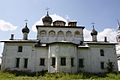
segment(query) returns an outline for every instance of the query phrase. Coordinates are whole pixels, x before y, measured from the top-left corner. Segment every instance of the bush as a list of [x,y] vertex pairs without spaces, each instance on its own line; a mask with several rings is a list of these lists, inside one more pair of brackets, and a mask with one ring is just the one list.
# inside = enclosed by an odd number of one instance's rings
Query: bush
[[106,73],[102,74],[102,73],[97,74],[89,73],[85,73],[83,72],[74,74],[72,73],[47,73],[47,71],[35,72],[34,73],[22,71],[2,71],[4,72],[0,71],[0,80],[75,80],[79,79],[77,80],[82,79],[89,79],[87,80],[91,79],[90,80],[94,79],[97,80],[95,79],[102,80],[112,80],[110,79],[114,80],[118,80],[120,79],[120,75],[119,71],[118,73]]

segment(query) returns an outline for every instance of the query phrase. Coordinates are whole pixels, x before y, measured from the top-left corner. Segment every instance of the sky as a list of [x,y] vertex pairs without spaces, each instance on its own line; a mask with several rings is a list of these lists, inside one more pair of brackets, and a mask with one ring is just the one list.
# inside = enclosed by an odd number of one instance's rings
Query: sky
[[[95,23],[95,28],[98,32],[98,40],[103,40],[104,36],[107,36],[109,41],[111,42],[115,42],[115,37],[117,33],[116,31],[118,26],[117,23],[117,18],[120,22],[120,0],[0,0],[0,31],[1,37],[0,35],[0,40],[7,40],[9,39],[11,34],[14,33],[15,35],[15,39],[22,39],[22,29],[25,25],[25,21],[24,20],[28,19],[28,26],[30,30],[29,38],[32,39],[36,39],[36,30],[35,25],[37,24],[41,24],[41,18],[45,16],[46,14],[46,8],[50,8],[49,11],[50,16],[55,19],[60,19],[66,21],[74,20],[77,21],[77,25],[80,26],[85,26],[84,33],[85,40],[91,40],[91,38],[90,33],[92,29],[92,24],[90,23]],[[0,44],[0,53],[2,53],[3,48],[3,44],[4,43]]]

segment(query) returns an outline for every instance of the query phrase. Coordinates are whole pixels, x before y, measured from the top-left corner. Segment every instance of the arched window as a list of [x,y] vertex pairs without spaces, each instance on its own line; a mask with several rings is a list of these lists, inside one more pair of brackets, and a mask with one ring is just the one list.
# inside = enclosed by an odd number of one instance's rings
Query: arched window
[[41,30],[43,31],[40,31],[40,35],[41,37],[45,37],[47,33],[45,30]]
[[50,32],[49,30],[49,35],[50,37],[54,37],[55,35],[55,31],[51,30]]
[[75,31],[74,37],[78,37],[76,38],[80,37],[80,32],[79,31]]
[[59,36],[57,37],[64,37],[64,35],[63,31],[59,31],[57,35]]
[[72,36],[72,32],[71,31],[67,31],[66,33],[66,37],[71,37]]

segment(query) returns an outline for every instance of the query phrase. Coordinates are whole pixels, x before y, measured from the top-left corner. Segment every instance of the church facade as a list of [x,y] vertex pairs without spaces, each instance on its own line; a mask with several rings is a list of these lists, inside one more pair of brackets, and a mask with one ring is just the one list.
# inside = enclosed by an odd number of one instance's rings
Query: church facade
[[[29,40],[28,35],[30,31],[26,23],[25,27],[22,29],[23,35],[23,39],[14,39],[14,35],[12,33],[10,40],[2,41],[3,43],[4,41],[4,49],[2,55],[2,62],[1,69],[4,70],[14,70],[25,71],[36,72],[46,70],[51,73],[56,72],[67,72],[72,73],[83,72],[100,73],[107,72],[108,70],[108,68],[110,68],[114,71],[118,71],[117,57],[116,52],[115,43],[112,43],[108,42],[106,36],[104,41],[99,41],[97,40],[97,36],[98,32],[95,29],[93,24],[93,29],[91,32],[92,41],[84,41],[84,38],[83,31],[85,27],[83,26],[77,26],[77,22],[72,21],[67,23],[69,24],[66,26],[64,21],[58,20],[57,20],[53,22],[52,18],[49,15],[47,11],[47,15],[42,19],[43,23],[43,25],[36,25],[37,31],[37,38],[35,39],[30,39]],[[112,67],[110,66],[111,64],[112,66]]]

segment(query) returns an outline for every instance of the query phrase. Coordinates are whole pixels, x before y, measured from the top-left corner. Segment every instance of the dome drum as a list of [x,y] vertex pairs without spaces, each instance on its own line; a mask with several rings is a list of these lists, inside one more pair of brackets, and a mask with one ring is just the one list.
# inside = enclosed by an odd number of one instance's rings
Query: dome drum
[[65,26],[66,23],[64,21],[60,20],[57,20],[53,22],[53,26]]
[[73,23],[71,20],[69,23],[68,21],[68,26],[76,26],[77,24],[78,23],[73,21]]

